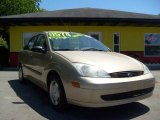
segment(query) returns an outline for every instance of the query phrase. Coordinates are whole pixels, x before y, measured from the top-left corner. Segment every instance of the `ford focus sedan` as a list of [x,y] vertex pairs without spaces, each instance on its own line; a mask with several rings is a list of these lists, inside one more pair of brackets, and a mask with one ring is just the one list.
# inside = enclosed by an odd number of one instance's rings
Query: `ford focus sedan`
[[31,81],[45,90],[49,93],[50,99],[52,104],[55,109],[64,109],[70,104],[87,107],[103,107],[119,105],[137,101],[151,96],[155,85],[155,79],[146,66],[142,63],[132,58],[122,54],[111,52],[110,49],[97,40],[89,36],[83,34],[71,32],[51,31],[46,31],[44,32],[36,33],[29,41],[27,45],[20,51],[19,56],[19,80],[22,82],[29,80]]

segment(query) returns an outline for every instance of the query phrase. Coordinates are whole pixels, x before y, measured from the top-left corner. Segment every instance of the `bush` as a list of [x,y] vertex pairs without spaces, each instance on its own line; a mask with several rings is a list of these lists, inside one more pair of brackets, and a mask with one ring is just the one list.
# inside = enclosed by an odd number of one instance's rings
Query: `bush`
[[7,51],[8,47],[7,42],[5,40],[1,35],[0,37],[0,47],[6,49]]
[[7,65],[8,61],[8,47],[7,43],[3,37],[1,35],[0,37],[0,69]]

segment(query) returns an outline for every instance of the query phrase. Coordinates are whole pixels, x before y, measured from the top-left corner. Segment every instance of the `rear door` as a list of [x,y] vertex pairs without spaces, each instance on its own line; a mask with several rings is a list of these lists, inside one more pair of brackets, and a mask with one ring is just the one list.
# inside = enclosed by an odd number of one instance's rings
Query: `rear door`
[[24,75],[29,77],[31,75],[33,67],[32,58],[33,54],[32,53],[32,49],[37,40],[38,36],[35,36],[31,38],[28,43],[24,48],[23,52],[21,54],[21,60],[23,65],[23,69]]

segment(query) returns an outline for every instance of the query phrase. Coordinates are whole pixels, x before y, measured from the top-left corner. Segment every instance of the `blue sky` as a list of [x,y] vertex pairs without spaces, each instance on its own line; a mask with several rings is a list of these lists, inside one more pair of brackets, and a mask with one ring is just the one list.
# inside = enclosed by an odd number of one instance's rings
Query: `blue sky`
[[157,15],[160,14],[160,0],[127,0],[42,0],[40,7],[50,11],[55,10],[63,9],[78,8],[90,7],[93,8],[100,8],[104,9],[119,10],[124,11],[135,12],[140,13],[153,14]]

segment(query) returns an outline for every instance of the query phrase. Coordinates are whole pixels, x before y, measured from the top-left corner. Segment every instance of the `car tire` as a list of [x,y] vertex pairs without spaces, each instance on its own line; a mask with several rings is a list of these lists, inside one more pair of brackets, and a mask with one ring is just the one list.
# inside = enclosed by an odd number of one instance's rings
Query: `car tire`
[[50,77],[49,88],[49,95],[51,103],[54,109],[61,110],[65,110],[68,106],[68,105],[64,89],[63,85],[59,77],[57,76],[52,76]]
[[22,83],[23,83],[27,80],[24,78],[23,70],[22,66],[19,66],[18,77],[19,77],[19,81]]

